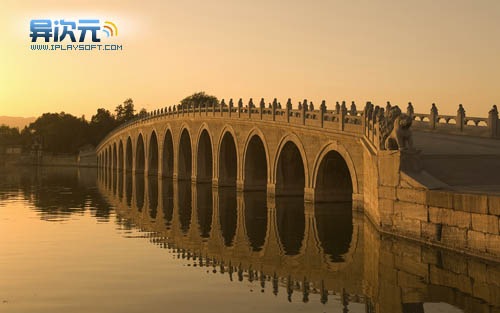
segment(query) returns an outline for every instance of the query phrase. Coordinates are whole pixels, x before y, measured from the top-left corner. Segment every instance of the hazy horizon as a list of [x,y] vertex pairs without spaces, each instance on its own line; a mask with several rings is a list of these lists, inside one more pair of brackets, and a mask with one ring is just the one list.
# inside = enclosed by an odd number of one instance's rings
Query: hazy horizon
[[[7,1],[0,4],[0,24],[5,31],[5,45],[0,51],[0,115],[15,116],[38,116],[46,112],[64,112],[90,118],[100,106],[111,111],[128,97],[133,99],[137,109],[151,110],[175,104],[188,95],[202,90],[221,99],[265,99],[267,103],[276,97],[282,103],[291,97],[294,105],[305,98],[319,105],[324,99],[331,110],[337,101],[356,102],[361,109],[368,100],[383,107],[388,100],[406,110],[407,102],[412,102],[417,112],[427,113],[434,101],[442,114],[455,115],[458,105],[462,103],[468,115],[486,117],[493,104],[500,104],[499,82],[500,62],[500,2],[493,0],[472,1],[460,0],[406,2],[391,0],[351,2],[319,0],[313,3],[298,1],[255,1],[246,3],[224,0],[210,2],[200,1],[94,1]],[[124,51],[102,52],[30,51],[29,21],[34,18],[69,18],[97,17],[115,22],[120,33],[110,41],[124,44]]]

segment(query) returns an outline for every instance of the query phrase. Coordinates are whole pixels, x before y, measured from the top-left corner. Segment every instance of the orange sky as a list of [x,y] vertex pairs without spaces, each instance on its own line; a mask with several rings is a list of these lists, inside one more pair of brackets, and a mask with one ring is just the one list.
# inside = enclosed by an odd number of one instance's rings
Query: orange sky
[[[0,49],[0,115],[21,116],[36,116],[46,112],[64,112],[90,117],[100,106],[111,110],[128,97],[133,98],[137,108],[153,109],[173,104],[193,92],[203,90],[220,98],[264,98],[269,102],[276,96],[283,104],[290,96],[295,104],[305,98],[319,104],[323,98],[331,108],[337,100],[355,101],[361,106],[368,100],[383,105],[388,100],[405,108],[408,101],[413,101],[417,112],[428,112],[432,102],[436,102],[441,113],[455,114],[458,103],[463,103],[468,115],[485,116],[493,104],[500,104],[500,0],[442,0],[404,1],[398,0],[334,1],[256,0],[252,1],[224,0],[207,0],[78,1],[2,0],[0,4],[0,24],[3,34]],[[116,22],[120,35],[106,42],[124,44],[124,52],[30,51],[29,21],[34,18],[80,18],[97,18]]]

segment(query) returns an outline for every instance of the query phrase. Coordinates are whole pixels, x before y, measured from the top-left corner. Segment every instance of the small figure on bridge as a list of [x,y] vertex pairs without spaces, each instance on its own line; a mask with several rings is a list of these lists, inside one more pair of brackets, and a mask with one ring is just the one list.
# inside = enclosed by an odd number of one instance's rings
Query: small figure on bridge
[[408,115],[413,117],[414,113],[414,108],[411,102],[408,102],[407,113]]
[[457,111],[457,115],[463,117],[465,117],[465,110],[462,105],[463,104],[459,104],[459,107]]
[[354,101],[352,101],[350,109],[350,115],[352,116],[356,116],[357,114],[357,109]]
[[498,112],[497,105],[493,105],[492,109],[489,111],[489,114],[497,115],[498,117]]
[[322,100],[322,102],[320,106],[320,108],[321,112],[326,113],[327,108],[326,107],[326,101],[324,100]]

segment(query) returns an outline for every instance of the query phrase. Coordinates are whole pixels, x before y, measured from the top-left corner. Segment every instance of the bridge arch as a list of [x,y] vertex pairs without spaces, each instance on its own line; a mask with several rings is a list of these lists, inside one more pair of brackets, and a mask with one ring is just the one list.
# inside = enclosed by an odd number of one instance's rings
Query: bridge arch
[[243,184],[245,190],[266,190],[269,177],[270,167],[268,147],[264,134],[257,128],[253,128],[248,135],[243,150],[242,158],[243,174]]
[[125,166],[126,170],[130,172],[131,171],[133,170],[133,155],[132,144],[132,140],[130,136],[129,135],[126,142],[125,161]]
[[156,133],[156,130],[152,130],[149,142],[148,155],[148,162],[147,166],[149,175],[158,175],[159,164],[158,145],[158,141]]
[[213,140],[209,129],[206,123],[203,123],[200,128],[198,132],[197,139],[195,143],[196,158],[196,178],[197,182],[211,182],[213,177]]
[[173,177],[174,165],[174,153],[173,138],[171,128],[167,127],[164,137],[163,141],[162,152],[162,175],[169,178]]
[[323,146],[315,160],[311,187],[315,190],[314,200],[320,202],[352,201],[352,194],[359,194],[359,189],[357,175],[353,160],[345,147],[337,141],[327,143]]
[[276,195],[304,196],[304,189],[308,186],[309,178],[308,164],[305,150],[301,141],[295,134],[291,133],[286,135],[280,140],[273,164],[274,180],[276,191]]
[[185,124],[181,129],[179,138],[178,151],[179,151],[178,155],[177,178],[180,180],[190,180],[192,175],[192,150],[191,137],[189,129]]
[[217,160],[219,172],[218,173],[218,182],[219,186],[235,186],[238,179],[238,149],[237,138],[236,134],[234,130],[231,126],[227,125],[223,128],[219,139],[218,150],[218,160]]
[[145,148],[144,141],[142,133],[139,133],[136,143],[136,158],[135,169],[136,173],[143,173],[145,169]]
[[117,147],[116,142],[114,142],[112,148],[112,167],[113,171],[116,171],[117,169],[118,160],[117,153]]

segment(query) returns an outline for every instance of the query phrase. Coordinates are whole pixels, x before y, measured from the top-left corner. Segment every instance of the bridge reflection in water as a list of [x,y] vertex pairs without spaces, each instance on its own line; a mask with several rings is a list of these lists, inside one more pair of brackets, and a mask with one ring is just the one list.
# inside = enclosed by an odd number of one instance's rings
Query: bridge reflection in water
[[446,302],[437,308],[449,307],[447,312],[457,312],[456,306],[467,312],[496,312],[500,306],[499,264],[463,257],[462,255],[383,235],[376,230],[363,214],[352,209],[352,202],[328,203],[305,203],[301,197],[268,197],[265,191],[238,191],[233,187],[215,187],[210,183],[196,183],[107,170],[98,173],[100,191],[116,209],[119,218],[124,225],[132,225],[147,233],[152,243],[169,250],[180,258],[187,260],[194,266],[205,266],[216,272],[227,275],[230,280],[259,281],[262,289],[271,288],[277,296],[284,289],[290,302],[293,294],[299,293],[302,301],[307,302],[310,294],[318,294],[321,302],[341,301],[344,313],[364,305],[363,312],[437,312],[425,303]]

